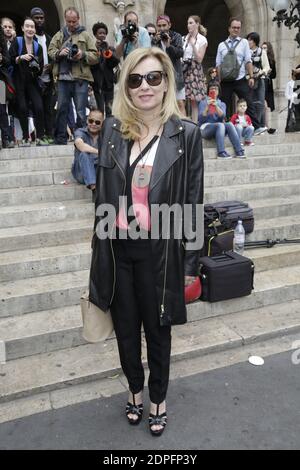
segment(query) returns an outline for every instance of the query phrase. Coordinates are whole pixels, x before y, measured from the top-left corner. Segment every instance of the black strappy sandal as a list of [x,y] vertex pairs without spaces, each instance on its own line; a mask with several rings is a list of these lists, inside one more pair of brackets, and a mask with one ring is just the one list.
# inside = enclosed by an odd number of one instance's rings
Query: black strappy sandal
[[[151,434],[158,437],[161,436],[164,430],[167,423],[167,413],[165,412],[160,415],[159,414],[159,405],[157,405],[157,408],[156,415],[150,414],[149,417],[149,425]],[[161,429],[157,430],[152,430],[153,425],[154,426],[162,426]]]
[[[136,406],[135,400],[135,396],[132,392],[133,402],[133,404],[129,402],[127,403],[126,408],[126,414],[128,421],[130,425],[138,425],[141,421],[143,414],[143,404],[137,405]],[[130,418],[129,415],[132,415],[137,416],[137,419]]]

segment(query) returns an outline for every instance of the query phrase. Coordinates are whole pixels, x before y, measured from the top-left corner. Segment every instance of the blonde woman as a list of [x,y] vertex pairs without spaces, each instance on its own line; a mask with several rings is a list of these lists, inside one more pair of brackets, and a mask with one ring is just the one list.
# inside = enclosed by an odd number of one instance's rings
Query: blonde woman
[[[203,161],[200,129],[191,122],[181,120],[176,101],[173,66],[168,56],[159,48],[140,48],[129,54],[123,65],[113,109],[113,116],[104,122],[96,187],[96,214],[90,282],[90,301],[104,310],[111,310],[119,351],[122,368],[129,384],[129,396],[126,413],[130,425],[139,425],[143,414],[144,371],[141,356],[141,326],[143,325],[147,346],[147,356],[150,373],[149,381],[150,407],[149,424],[152,435],[161,436],[167,423],[166,396],[168,387],[171,345],[171,325],[183,324],[187,321],[184,297],[184,286],[193,282],[198,272],[199,246],[193,244],[184,250],[184,243],[192,239],[183,235],[175,237],[174,233],[185,219],[181,219],[176,227],[173,218],[167,224],[171,230],[165,234],[160,220],[155,220],[155,206],[164,204],[167,209],[175,203],[182,209],[184,204],[190,204],[193,210],[192,225],[195,230],[195,210],[203,202]],[[103,232],[110,210],[113,215],[113,222],[107,230],[108,236]]]
[[202,62],[204,58],[208,44],[206,37],[207,31],[201,24],[201,18],[198,16],[190,16],[187,23],[188,35],[183,38],[183,47],[184,51],[183,60],[183,66],[186,94],[186,98],[191,100],[192,112],[192,120],[196,123],[198,120],[198,107],[199,103],[205,96],[205,78],[202,65]]

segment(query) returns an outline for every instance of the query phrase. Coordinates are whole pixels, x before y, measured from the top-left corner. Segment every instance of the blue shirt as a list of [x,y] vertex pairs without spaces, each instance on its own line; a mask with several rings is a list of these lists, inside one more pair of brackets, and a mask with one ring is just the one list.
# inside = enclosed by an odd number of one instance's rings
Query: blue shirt
[[[95,143],[93,139],[93,138],[89,132],[87,127],[83,128],[78,128],[75,132],[74,136],[75,140],[78,138],[82,139],[85,144],[87,144],[96,149],[98,149],[98,138]],[[80,154],[81,153],[77,148],[75,145],[75,158],[77,158]],[[95,153],[95,157],[98,158],[96,154]]]
[[202,126],[203,124],[223,122],[226,115],[226,104],[220,100],[218,98],[217,102],[217,106],[221,108],[223,112],[223,116],[220,117],[217,113],[211,114],[208,113],[207,116],[203,116],[203,114],[208,104],[208,99],[204,99],[200,101],[199,106],[199,115],[198,122],[199,126]]
[[[139,33],[138,40],[137,44],[132,44],[134,43],[128,42],[124,47],[124,51],[125,57],[131,52],[137,48],[142,47],[151,47],[151,40],[147,30],[143,27],[139,27]],[[121,32],[119,29],[117,36],[117,44],[118,46],[121,42],[123,37]]]
[[[245,77],[246,73],[246,69],[245,65],[252,62],[252,55],[250,47],[247,39],[242,39],[241,41],[235,49],[239,63],[241,64],[239,75],[236,80],[239,80]],[[224,59],[228,52],[227,46],[223,42],[219,44],[217,53],[216,62],[216,67],[219,67],[222,63]],[[240,37],[233,39],[229,37],[226,41],[230,49],[241,39]]]

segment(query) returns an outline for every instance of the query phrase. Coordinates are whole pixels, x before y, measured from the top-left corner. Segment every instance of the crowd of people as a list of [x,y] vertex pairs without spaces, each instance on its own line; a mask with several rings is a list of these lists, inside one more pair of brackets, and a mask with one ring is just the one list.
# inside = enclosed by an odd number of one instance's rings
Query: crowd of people
[[[28,146],[34,141],[36,145],[67,144],[68,140],[74,140],[76,129],[86,128],[88,110],[97,108],[106,117],[110,116],[114,97],[114,91],[123,61],[135,48],[156,46],[166,52],[173,64],[175,75],[177,104],[182,115],[186,115],[186,103],[190,103],[191,119],[202,127],[204,139],[217,136],[218,157],[227,158],[221,135],[229,135],[238,156],[243,156],[243,140],[246,135],[246,145],[253,143],[250,129],[254,128],[254,136],[267,131],[271,134],[277,131],[268,126],[269,112],[275,110],[273,82],[276,77],[276,63],[272,46],[268,41],[260,45],[259,33],[251,32],[245,39],[240,36],[242,25],[240,19],[232,18],[229,24],[229,37],[218,46],[215,68],[210,68],[206,77],[202,66],[208,46],[206,27],[202,26],[200,16],[191,15],[187,21],[187,34],[183,36],[174,30],[169,16],[161,14],[154,23],[149,23],[144,27],[140,26],[138,16],[133,10],[125,13],[123,24],[114,25],[115,45],[110,45],[107,40],[109,31],[106,24],[98,21],[92,28],[93,36],[81,25],[78,11],[73,6],[65,10],[65,26],[51,38],[46,30],[46,15],[40,7],[34,7],[21,26],[23,35],[17,37],[15,23],[9,18],[1,18],[0,39],[0,80],[5,84],[6,98],[0,103],[0,123],[3,147]],[[247,106],[247,120],[236,116],[237,100],[244,100]],[[236,145],[236,135],[235,130],[241,145]],[[239,102],[239,111],[243,105]],[[214,100],[215,91],[218,96]]]

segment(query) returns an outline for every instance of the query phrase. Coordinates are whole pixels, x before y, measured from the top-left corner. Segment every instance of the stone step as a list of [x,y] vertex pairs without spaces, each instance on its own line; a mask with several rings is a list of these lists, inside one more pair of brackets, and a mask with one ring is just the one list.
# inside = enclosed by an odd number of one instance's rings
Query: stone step
[[[286,168],[274,167],[267,169],[224,171],[221,168],[219,172],[207,173],[205,175],[205,188],[212,187],[216,189],[220,186],[225,186],[240,185],[256,183],[265,183],[283,180],[300,180],[300,166],[292,166]],[[227,161],[222,161],[223,165],[226,165]]]
[[299,155],[286,155],[264,156],[260,156],[250,157],[245,159],[233,158],[232,160],[228,160],[226,166],[221,159],[216,159],[206,158],[204,164],[205,172],[229,171],[238,170],[244,170],[263,169],[276,168],[280,167],[285,168],[291,166],[297,166],[299,163]]
[[14,251],[1,254],[0,265],[0,282],[5,282],[63,273],[67,272],[78,271],[89,269],[91,256],[91,242],[49,247],[39,248],[22,251]]
[[[20,159],[0,160],[0,174],[11,173],[16,173],[53,170],[70,170],[73,160],[73,155],[68,156],[49,157],[26,159]],[[248,147],[246,151],[249,158],[244,160],[238,159],[234,159],[225,167],[228,168],[247,169],[262,168],[273,166],[285,166],[296,165],[299,160],[295,152],[286,155],[284,147],[282,150],[285,152],[275,155],[266,155],[265,153],[261,156],[259,156],[253,147],[253,155],[248,153]],[[206,148],[204,152],[205,162],[205,171],[217,171],[220,166],[223,170],[222,160],[218,159],[212,159],[211,152],[207,152]]]
[[[189,306],[189,311],[188,315],[189,321],[195,321],[207,318],[211,318],[217,316],[240,312],[244,311],[246,316],[250,316],[248,310],[253,310],[270,305],[275,305],[281,303],[283,299],[285,302],[300,299],[300,265],[296,265],[275,269],[270,269],[266,271],[255,273],[255,277],[254,282],[255,288],[251,296],[215,303],[201,302],[197,302]],[[247,253],[251,257],[250,249]]]
[[1,308],[0,317],[5,317],[17,315],[67,306],[78,304],[81,295],[88,285],[89,270],[83,270],[47,276],[4,282],[0,284],[0,290]]
[[[298,143],[287,143],[279,144],[281,143],[265,144],[256,144],[253,146],[245,147],[245,153],[247,157],[269,156],[273,156],[277,155],[280,156],[287,155],[300,154],[300,141]],[[211,143],[204,145],[204,158],[216,158],[217,152],[216,146],[213,142],[209,142]],[[233,148],[227,139],[224,146],[229,154],[234,155],[235,153]],[[300,137],[299,135],[299,141]]]
[[3,252],[28,249],[49,246],[58,246],[68,244],[90,242],[93,230],[94,216],[89,219],[75,220],[44,224],[40,224],[29,226],[25,226],[10,228],[0,229],[0,253]]
[[253,260],[255,267],[255,273],[271,270],[279,269],[285,267],[291,266],[300,265],[300,242],[299,244],[295,244],[277,245],[272,248],[264,248],[246,249],[243,255]]
[[72,165],[73,160],[72,156],[61,156],[57,158],[46,157],[40,158],[28,159],[0,160],[0,174],[9,173],[15,173],[39,171],[55,170],[70,169]]
[[[3,282],[0,286],[1,312],[0,317],[7,317],[79,304],[80,297],[87,287],[88,283],[89,270],[74,272],[7,282]],[[282,291],[284,290],[286,300],[293,300],[300,296],[300,265],[273,270],[258,272],[255,277],[255,292],[249,297],[214,304],[202,303],[193,305],[193,320],[222,314],[244,310],[281,302],[282,298]]]
[[18,188],[0,189],[0,206],[10,206],[26,204],[36,204],[43,201],[47,202],[56,201],[54,202],[61,201],[71,200],[73,201],[83,199],[91,200],[91,192],[84,185],[80,185],[76,183],[64,185],[39,186],[23,188]]
[[[273,167],[268,169],[238,170],[224,171],[220,164],[219,171],[205,174],[205,186],[207,189],[211,187],[241,185],[255,183],[264,183],[282,180],[294,180],[300,178],[300,166],[290,166],[286,168],[278,167]],[[26,187],[30,186],[57,185],[65,181],[74,182],[70,170],[37,172],[11,173],[0,175],[0,184],[2,188]],[[226,168],[227,161],[222,161],[223,166]]]
[[75,220],[94,216],[95,210],[94,204],[86,199],[83,200],[52,202],[26,205],[9,207],[0,207],[0,228],[15,227],[25,225],[43,224],[73,219]]
[[0,174],[0,187],[5,189],[10,188],[21,188],[37,186],[58,185],[65,181],[71,183],[75,183],[71,173],[71,169],[64,169],[66,170],[50,171],[31,171],[18,173],[14,173]]
[[253,201],[247,201],[254,210],[254,214],[255,220],[265,219],[289,216],[296,215],[300,213],[300,195],[285,197]]
[[[120,372],[120,367],[117,346],[115,339],[111,339],[95,345],[88,344],[59,351],[47,352],[28,357],[11,360],[4,364],[0,365],[1,382],[0,389],[0,399],[2,403],[43,392],[60,389],[77,384],[91,382],[105,377],[114,376]],[[172,362],[200,357],[209,354],[228,350],[270,339],[283,337],[300,331],[300,300],[269,307],[261,307],[253,311],[249,311],[249,315],[237,313],[218,318],[213,318],[189,323],[172,329]],[[21,343],[11,329],[6,335],[8,357],[12,353],[14,346],[22,349]],[[142,361],[146,362],[145,344],[143,340]],[[46,330],[41,327],[40,336],[47,335]],[[30,343],[29,339],[23,342],[23,349]],[[30,331],[29,336],[35,333]]]
[[22,148],[15,147],[14,149],[5,149],[1,150],[0,155],[0,161],[9,160],[19,160],[41,158],[54,158],[59,157],[73,156],[74,152],[74,144],[69,144],[71,145],[61,146],[53,145],[49,146],[39,147],[32,146],[27,148],[26,147]]
[[273,239],[273,240],[286,238],[289,239],[293,239],[300,238],[300,219],[298,215],[292,215],[294,216],[282,217],[278,217],[273,219],[269,219],[257,220],[255,224],[255,228],[252,234],[247,235],[247,239],[250,241],[259,240],[269,239]]
[[299,181],[295,180],[287,180],[283,181],[279,181],[251,184],[247,183],[242,185],[235,185],[219,187],[213,187],[205,188],[205,192],[204,197],[205,203],[209,203],[226,200],[236,200],[249,201],[276,198],[280,195],[282,197],[288,197],[292,195],[299,195]]

